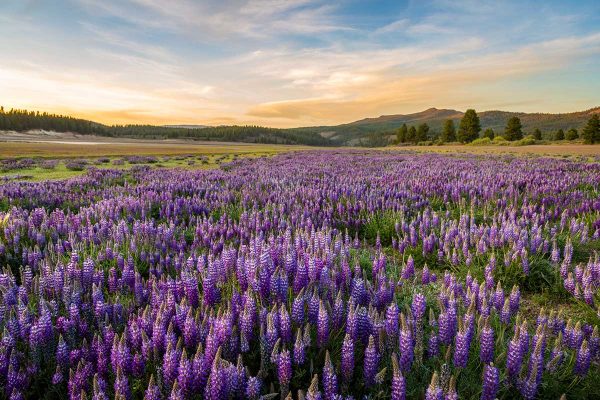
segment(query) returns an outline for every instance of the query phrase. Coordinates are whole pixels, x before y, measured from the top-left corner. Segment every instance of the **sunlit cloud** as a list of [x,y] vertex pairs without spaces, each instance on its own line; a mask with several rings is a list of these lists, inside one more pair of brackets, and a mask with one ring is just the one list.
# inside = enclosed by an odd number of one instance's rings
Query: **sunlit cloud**
[[[600,31],[597,23],[600,7],[594,2],[582,2],[576,10],[524,2],[482,2],[437,0],[425,3],[390,2],[381,13],[376,5],[310,0],[163,1],[159,0],[62,0],[49,11],[43,2],[25,8],[18,0],[8,0],[8,6],[0,6],[0,50],[12,56],[0,58],[0,99],[4,106],[63,112],[108,123],[258,124],[281,127],[336,124],[382,114],[415,112],[432,106],[460,109],[505,108],[520,111],[568,111],[600,105],[600,83],[594,78],[600,74]],[[525,14],[533,8],[546,21],[543,29]]]

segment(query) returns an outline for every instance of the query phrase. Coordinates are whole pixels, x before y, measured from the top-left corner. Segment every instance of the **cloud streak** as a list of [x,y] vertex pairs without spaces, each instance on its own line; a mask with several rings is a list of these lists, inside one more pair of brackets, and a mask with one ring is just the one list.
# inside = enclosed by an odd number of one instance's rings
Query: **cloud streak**
[[[571,111],[600,104],[600,84],[597,79],[600,53],[599,7],[593,2],[583,4],[577,12],[525,2],[505,2],[492,8],[487,2],[475,8],[469,1],[452,2],[410,3],[383,12],[373,7],[353,9],[342,0],[334,3],[317,0],[236,0],[231,2],[179,0],[59,0],[59,13],[40,2],[34,11],[15,0],[8,0],[12,7],[0,8],[0,51],[14,56],[0,58],[0,92],[5,106],[67,112],[109,123],[184,123],[217,124],[246,123],[285,127],[290,126],[335,124],[381,114],[414,112],[431,106],[454,108],[512,107],[522,111]],[[547,22],[543,29],[532,23],[526,12],[534,7]],[[562,96],[568,90],[570,98]]]

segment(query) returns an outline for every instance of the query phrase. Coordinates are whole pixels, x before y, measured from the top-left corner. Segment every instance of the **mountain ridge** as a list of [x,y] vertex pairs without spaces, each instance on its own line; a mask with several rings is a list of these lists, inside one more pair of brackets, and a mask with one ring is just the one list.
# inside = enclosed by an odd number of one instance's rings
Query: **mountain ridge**
[[[355,144],[362,138],[374,133],[393,134],[403,124],[418,126],[423,123],[427,123],[433,132],[440,132],[444,122],[448,119],[452,119],[457,127],[465,112],[452,109],[439,109],[435,107],[431,107],[425,110],[414,113],[381,115],[377,117],[369,117],[338,125],[307,128],[326,134],[328,138],[345,144]],[[515,115],[520,118],[525,133],[530,133],[535,129],[539,129],[543,132],[554,132],[559,129],[566,130],[572,128],[579,129],[583,128],[592,114],[600,113],[600,105],[586,110],[567,113],[547,113],[539,112],[531,113],[514,111],[492,110],[477,112],[483,129],[491,128],[498,134],[503,134],[507,120]]]

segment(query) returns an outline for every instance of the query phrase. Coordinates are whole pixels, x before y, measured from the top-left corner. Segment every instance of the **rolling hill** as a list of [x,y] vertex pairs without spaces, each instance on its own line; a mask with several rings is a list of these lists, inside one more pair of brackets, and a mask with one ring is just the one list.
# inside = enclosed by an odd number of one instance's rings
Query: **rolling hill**
[[[181,139],[263,143],[297,144],[323,146],[340,145],[385,145],[402,124],[417,126],[426,122],[430,128],[430,134],[441,131],[444,121],[448,119],[454,120],[457,126],[464,113],[459,110],[430,108],[420,112],[409,114],[384,115],[374,118],[367,118],[344,124],[333,126],[319,126],[282,129],[257,126],[222,126],[212,127],[200,125],[170,125],[162,126],[140,125],[104,125],[91,121],[65,116],[22,110],[14,110],[6,111],[0,107],[0,130],[28,131],[33,129],[117,137],[153,139]],[[492,128],[498,134],[502,134],[507,120],[515,115],[520,118],[525,133],[530,133],[538,127],[548,139],[558,129],[567,130],[571,128],[582,129],[593,113],[600,113],[600,106],[585,111],[558,114],[510,112],[497,110],[478,112],[483,129]]]
[[[427,123],[432,131],[441,131],[444,121],[448,119],[453,119],[457,127],[464,113],[458,110],[430,108],[420,112],[408,114],[383,115],[376,118],[366,118],[342,125],[305,128],[313,130],[334,141],[345,144],[355,144],[361,139],[373,133],[386,133],[393,134],[403,124],[418,126],[423,123]],[[490,127],[498,134],[503,133],[506,122],[509,118],[516,116],[520,118],[524,132],[528,133],[537,128],[549,135],[559,129],[567,130],[571,128],[582,129],[592,114],[600,112],[600,106],[584,111],[558,114],[542,113],[532,113],[497,111],[497,110],[478,112],[483,130]]]

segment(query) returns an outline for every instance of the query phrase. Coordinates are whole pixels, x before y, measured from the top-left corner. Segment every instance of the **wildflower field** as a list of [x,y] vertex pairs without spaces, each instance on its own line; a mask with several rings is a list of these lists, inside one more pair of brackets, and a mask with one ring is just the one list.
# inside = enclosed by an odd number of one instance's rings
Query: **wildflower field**
[[276,154],[270,157],[229,159],[211,169],[187,169],[180,165],[156,168],[148,158],[127,158],[130,168],[84,166],[81,174],[68,179],[27,182],[13,180],[0,183],[0,399],[303,399],[311,400],[372,399],[560,399],[600,398],[600,342],[598,308],[600,281],[600,164],[596,158],[565,159],[533,156],[330,150]]

